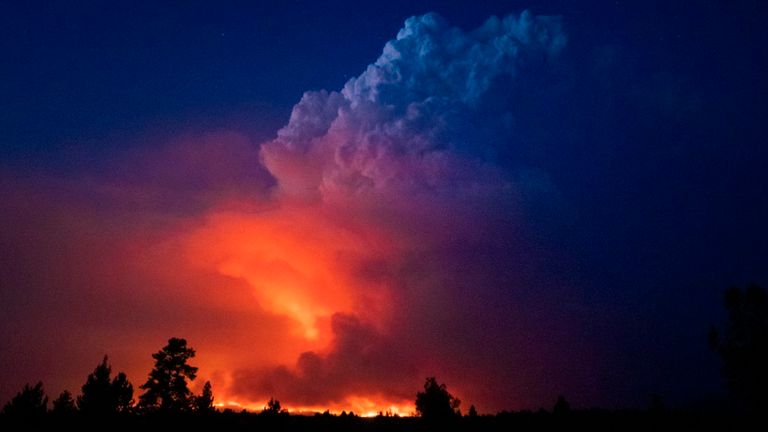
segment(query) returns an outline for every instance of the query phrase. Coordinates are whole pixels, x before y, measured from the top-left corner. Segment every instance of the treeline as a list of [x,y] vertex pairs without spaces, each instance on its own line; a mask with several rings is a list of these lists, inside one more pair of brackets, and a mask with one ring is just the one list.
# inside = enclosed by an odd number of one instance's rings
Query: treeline
[[77,418],[103,419],[113,417],[124,417],[140,415],[157,416],[165,416],[175,414],[190,414],[205,415],[215,412],[213,395],[210,382],[205,382],[201,394],[194,395],[189,388],[189,383],[196,378],[198,368],[191,365],[187,362],[195,356],[195,350],[187,345],[187,340],[180,338],[171,338],[166,346],[152,356],[155,362],[146,382],[138,388],[143,391],[136,402],[134,398],[134,388],[124,372],[119,372],[113,378],[111,366],[106,355],[103,359],[87,377],[76,399],[70,391],[64,390],[52,403],[52,409],[48,410],[48,397],[45,393],[42,381],[33,386],[28,384],[2,407],[2,418],[7,421],[34,421],[48,417],[58,420],[69,420]]
[[195,355],[195,350],[188,346],[185,339],[171,338],[166,346],[152,356],[155,362],[146,382],[138,388],[143,391],[135,402],[133,386],[124,372],[113,373],[107,355],[87,377],[77,398],[66,389],[53,402],[50,410],[42,382],[26,386],[3,407],[0,425],[22,425],[43,428],[66,426],[84,426],[114,428],[170,429],[207,426],[232,430],[260,428],[286,430],[363,430],[380,431],[432,429],[436,426],[472,430],[505,428],[511,424],[547,424],[563,420],[588,419],[595,418],[582,412],[572,413],[569,404],[563,396],[558,397],[551,411],[525,412],[518,413],[502,412],[496,415],[479,415],[474,406],[470,406],[465,416],[460,409],[461,401],[434,377],[427,378],[421,391],[417,392],[414,405],[417,417],[402,417],[386,412],[372,418],[364,418],[352,413],[332,414],[328,411],[311,416],[291,414],[273,397],[259,413],[227,409],[220,411],[215,408],[213,392],[209,381],[205,383],[200,394],[192,394],[188,384],[196,379],[198,369],[188,363]]
[[352,413],[332,414],[328,412],[311,416],[290,415],[276,399],[271,399],[260,413],[216,409],[210,381],[205,383],[200,394],[193,394],[188,384],[196,379],[198,369],[188,363],[196,354],[183,338],[170,338],[166,346],[153,355],[154,364],[136,402],[133,387],[123,371],[113,375],[107,355],[87,377],[77,397],[65,389],[52,403],[50,411],[42,382],[26,386],[3,406],[0,426],[18,423],[56,426],[64,424],[97,424],[103,427],[154,427],[171,428],[207,425],[234,430],[260,428],[289,430],[359,430],[384,431],[432,429],[438,426],[471,430],[508,430],[512,428],[543,428],[564,422],[575,427],[637,429],[676,426],[688,428],[746,426],[733,424],[737,418],[765,421],[768,410],[768,296],[763,288],[753,285],[745,289],[729,288],[723,297],[729,319],[723,329],[712,327],[709,334],[710,347],[723,359],[723,371],[732,395],[733,408],[716,407],[712,411],[668,411],[659,396],[653,396],[649,410],[573,410],[564,396],[558,397],[551,410],[512,412],[503,411],[495,415],[479,415],[472,405],[464,416],[460,410],[461,402],[433,377],[427,378],[422,391],[416,392],[415,407],[416,417],[404,417],[383,413],[374,418],[362,418]]

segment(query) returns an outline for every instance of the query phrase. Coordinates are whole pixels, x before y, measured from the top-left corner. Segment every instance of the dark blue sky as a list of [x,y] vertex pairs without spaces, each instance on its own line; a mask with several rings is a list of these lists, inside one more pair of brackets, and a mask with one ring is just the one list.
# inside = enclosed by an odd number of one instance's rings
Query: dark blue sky
[[340,1],[220,2],[1,2],[0,9],[0,170],[11,176],[33,173],[76,179],[109,165],[118,153],[153,144],[142,137],[169,137],[190,131],[233,130],[246,134],[256,143],[272,138],[285,122],[305,90],[337,90],[371,64],[409,16],[436,11],[452,25],[467,29],[478,27],[489,15],[504,15],[530,9],[534,14],[560,15],[569,42],[558,58],[529,66],[516,81],[500,85],[487,102],[511,112],[515,120],[514,145],[499,145],[489,158],[504,168],[534,167],[547,173],[558,192],[558,200],[530,198],[526,227],[530,237],[547,253],[538,277],[565,280],[579,292],[561,293],[568,313],[583,317],[580,333],[599,349],[604,366],[595,373],[596,386],[614,387],[616,405],[644,403],[646,395],[657,391],[675,402],[691,402],[720,390],[717,361],[707,350],[705,337],[709,325],[723,319],[721,293],[727,286],[756,282],[768,286],[768,183],[765,172],[768,162],[768,58],[767,9],[760,1],[643,2],[601,1],[474,1],[376,2]]
[[758,77],[757,68],[749,68],[760,54],[750,47],[759,39],[756,7],[704,4],[692,9],[683,4],[632,2],[546,2],[542,5],[518,1],[436,2],[265,2],[225,2],[221,4],[194,2],[134,2],[104,5],[98,2],[4,2],[2,15],[3,129],[6,133],[4,151],[19,157],[35,155],[34,159],[66,140],[93,140],[175,122],[182,124],[208,122],[216,126],[260,122],[256,129],[280,126],[298,97],[308,89],[336,89],[367,65],[408,16],[437,11],[455,25],[472,29],[491,15],[502,15],[528,8],[539,14],[558,14],[564,16],[571,39],[569,58],[582,63],[601,45],[615,48],[630,61],[625,72],[644,76],[667,73],[714,97],[723,97]]

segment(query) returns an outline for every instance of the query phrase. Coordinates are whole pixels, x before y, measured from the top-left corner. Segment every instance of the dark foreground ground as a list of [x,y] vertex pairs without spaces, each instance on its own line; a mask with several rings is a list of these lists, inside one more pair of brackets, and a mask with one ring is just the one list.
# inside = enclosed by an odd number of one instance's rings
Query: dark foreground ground
[[183,431],[209,430],[214,431],[343,431],[385,432],[412,431],[528,431],[551,430],[595,431],[630,431],[678,430],[682,431],[713,430],[733,431],[742,430],[768,430],[768,413],[754,416],[709,414],[705,413],[659,413],[612,411],[582,411],[559,415],[544,413],[503,413],[493,416],[462,417],[439,422],[431,422],[421,418],[405,417],[386,417],[364,418],[352,416],[318,415],[313,416],[285,415],[267,417],[249,413],[224,412],[204,416],[160,417],[141,417],[128,415],[102,419],[84,418],[74,416],[65,418],[48,415],[44,418],[22,420],[5,418],[0,418],[0,430],[65,430],[80,431],[84,430]]

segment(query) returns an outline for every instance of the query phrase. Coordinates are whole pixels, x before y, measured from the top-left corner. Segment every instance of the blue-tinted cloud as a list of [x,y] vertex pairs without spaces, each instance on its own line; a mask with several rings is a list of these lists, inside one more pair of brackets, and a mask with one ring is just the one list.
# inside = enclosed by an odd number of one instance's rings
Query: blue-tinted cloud
[[[290,196],[331,198],[339,193],[428,191],[442,193],[463,190],[470,194],[481,183],[498,186],[503,184],[485,156],[496,146],[515,146],[514,142],[496,142],[506,136],[504,116],[485,104],[483,99],[500,78],[513,79],[520,65],[554,58],[565,46],[566,38],[558,18],[537,16],[525,11],[518,16],[511,15],[501,19],[493,17],[475,31],[467,31],[449,26],[444,19],[434,13],[408,19],[396,38],[387,43],[380,57],[357,77],[349,80],[341,91],[308,91],[294,108],[289,123],[279,131],[276,139],[264,145],[262,151],[265,164],[276,178],[283,193]],[[483,124],[481,129],[469,120],[478,117],[501,117],[501,121]]]

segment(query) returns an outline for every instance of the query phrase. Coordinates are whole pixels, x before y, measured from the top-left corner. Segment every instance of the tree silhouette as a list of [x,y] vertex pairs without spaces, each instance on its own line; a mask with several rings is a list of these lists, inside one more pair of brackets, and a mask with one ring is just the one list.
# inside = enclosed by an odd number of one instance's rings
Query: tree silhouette
[[4,406],[3,411],[4,415],[12,418],[30,420],[40,418],[46,414],[48,398],[45,394],[42,382],[38,382],[35,386],[25,385],[23,389],[18,393]]
[[723,371],[731,391],[751,409],[759,412],[768,409],[768,297],[765,290],[756,285],[751,285],[743,291],[735,286],[725,291],[724,304],[728,312],[728,322],[722,335],[713,327],[710,331],[709,338],[711,347],[719,354],[723,362]]
[[126,412],[130,410],[133,405],[133,394],[134,392],[132,384],[129,382],[125,373],[121,372],[115,377],[112,383],[112,387],[116,411],[119,412]]
[[478,416],[477,410],[476,409],[474,405],[471,405],[468,412],[468,416],[472,418],[474,418]]
[[195,398],[195,410],[200,413],[210,413],[215,411],[214,404],[213,406],[214,399],[211,387],[210,381],[206,381],[203,387],[201,395]]
[[188,386],[188,381],[192,381],[196,378],[197,368],[187,364],[187,361],[195,356],[195,350],[187,346],[187,341],[182,338],[171,338],[166,346],[152,356],[155,360],[155,366],[149,374],[147,382],[139,388],[145,391],[140,397],[139,407],[148,411],[158,411],[166,413],[175,413],[191,411],[194,407],[194,397]]
[[73,415],[77,410],[75,404],[72,394],[68,390],[64,390],[52,403],[53,407],[52,410],[52,414],[59,417],[64,417]]
[[449,393],[446,388],[445,384],[438,384],[435,377],[428,377],[424,385],[424,391],[417,393],[415,404],[417,413],[422,417],[429,420],[442,420],[451,418],[460,415],[458,409],[460,404],[460,400]]
[[82,387],[82,395],[78,397],[77,405],[83,414],[101,416],[129,411],[133,404],[133,387],[123,372],[119,373],[115,378],[111,380],[111,367],[108,362],[108,356],[105,355],[102,361],[87,378],[86,382]]
[[287,413],[282,409],[280,401],[271,397],[261,412],[262,415],[269,416],[274,416]]
[[568,414],[571,410],[570,404],[563,395],[559,395],[555,404],[553,408],[553,414],[557,415],[561,415]]

